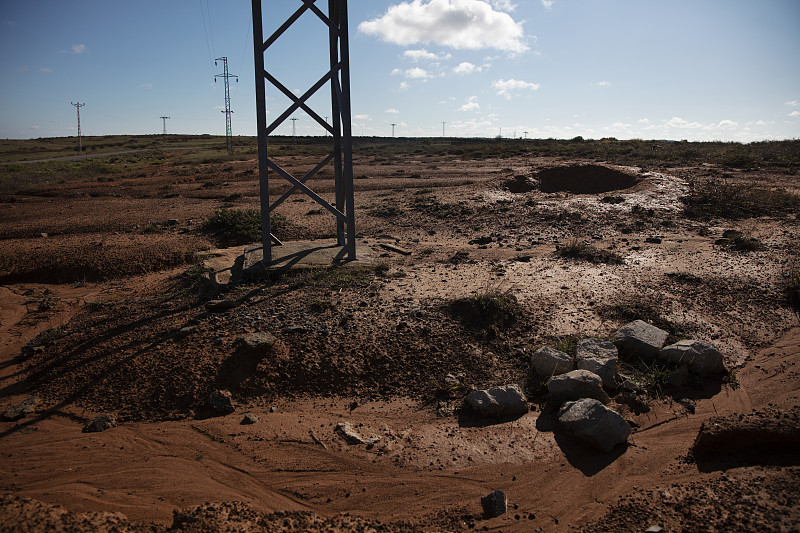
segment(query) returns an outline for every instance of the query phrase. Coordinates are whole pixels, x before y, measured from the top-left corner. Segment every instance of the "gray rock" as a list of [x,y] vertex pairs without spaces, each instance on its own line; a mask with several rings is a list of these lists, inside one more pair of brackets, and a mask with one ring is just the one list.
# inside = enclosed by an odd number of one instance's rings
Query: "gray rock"
[[631,358],[640,357],[647,362],[651,362],[656,359],[668,336],[668,332],[640,320],[636,320],[627,324],[612,335],[611,341],[617,348],[622,356]]
[[110,414],[102,414],[95,417],[84,426],[82,432],[86,433],[91,432],[101,432],[114,427],[117,425],[116,418]]
[[649,528],[645,530],[645,533],[662,533],[665,531],[663,527],[656,525],[654,525],[649,527]]
[[35,396],[30,396],[18,404],[10,407],[5,410],[2,416],[3,420],[10,421],[15,421],[20,419],[33,412],[38,402],[38,398]]
[[601,377],[604,386],[611,390],[616,389],[617,385],[616,375],[618,360],[618,351],[616,347],[613,343],[593,338],[581,339],[577,344],[576,353],[577,369],[589,370]]
[[574,369],[574,364],[572,358],[567,354],[558,350],[545,346],[534,352],[531,356],[531,363],[540,378],[547,378],[568,372]]
[[575,370],[564,374],[552,377],[548,380],[547,387],[553,401],[560,404],[567,401],[578,400],[584,398],[592,398],[606,404],[610,399],[602,387],[602,379],[596,374],[587,370]]
[[210,407],[217,411],[224,413],[232,413],[235,409],[233,405],[231,393],[226,390],[215,390],[208,396],[208,403]]
[[722,354],[711,344],[703,341],[691,340],[684,340],[663,348],[659,354],[659,359],[675,364],[687,364],[691,370],[703,376],[706,376],[725,372],[724,359]]
[[256,415],[250,413],[246,413],[248,414],[245,414],[240,424],[245,425],[249,425],[257,423],[259,419]]
[[618,413],[608,408],[595,399],[585,398],[580,400],[565,403],[558,412],[558,423],[571,435],[603,452],[609,452],[618,444],[626,442],[630,432],[630,427],[626,420]]
[[368,439],[363,437],[360,433],[355,430],[350,422],[341,422],[336,425],[334,432],[340,435],[348,444],[354,445],[375,443],[379,439]]
[[468,406],[476,413],[485,416],[495,417],[521,415],[527,413],[529,409],[526,397],[517,385],[506,385],[501,387],[495,387],[490,389],[474,391],[467,396],[465,400]]
[[501,516],[507,512],[507,498],[503,491],[499,490],[495,490],[481,498],[481,502],[485,518],[493,518]]

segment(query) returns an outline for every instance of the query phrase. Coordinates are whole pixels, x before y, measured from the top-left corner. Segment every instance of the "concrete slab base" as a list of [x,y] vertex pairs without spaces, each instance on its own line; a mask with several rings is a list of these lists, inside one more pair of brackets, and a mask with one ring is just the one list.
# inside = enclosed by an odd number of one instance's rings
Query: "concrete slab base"
[[343,247],[339,245],[334,241],[298,241],[284,242],[281,246],[272,246],[272,261],[267,264],[262,263],[263,251],[261,245],[253,245],[245,247],[241,259],[241,270],[239,274],[234,268],[234,275],[238,275],[243,279],[249,279],[262,277],[294,269],[324,268],[336,265],[368,265],[374,263],[376,259],[374,252],[369,246],[356,245],[356,261],[348,261]]

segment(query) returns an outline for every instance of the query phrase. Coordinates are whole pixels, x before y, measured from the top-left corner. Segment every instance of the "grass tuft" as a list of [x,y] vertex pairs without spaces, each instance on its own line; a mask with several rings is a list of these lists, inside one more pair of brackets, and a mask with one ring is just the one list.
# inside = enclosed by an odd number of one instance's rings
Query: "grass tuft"
[[599,249],[577,238],[573,238],[569,243],[558,248],[556,252],[558,256],[563,258],[583,260],[595,263],[622,264],[624,262],[622,257],[618,254],[612,251]]

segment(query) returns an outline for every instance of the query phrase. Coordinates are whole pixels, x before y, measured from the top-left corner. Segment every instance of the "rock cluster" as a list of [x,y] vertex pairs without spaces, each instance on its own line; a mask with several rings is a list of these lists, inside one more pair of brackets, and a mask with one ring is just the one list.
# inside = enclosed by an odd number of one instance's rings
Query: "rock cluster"
[[[724,356],[711,343],[695,340],[683,340],[665,347],[669,333],[639,319],[627,324],[611,335],[610,341],[593,338],[582,339],[577,343],[575,359],[560,350],[544,346],[531,355],[531,365],[541,380],[545,380],[552,404],[558,408],[558,424],[568,433],[603,452],[609,452],[618,444],[626,442],[630,432],[630,426],[620,414],[606,406],[610,398],[619,389],[625,394],[636,396],[636,392],[630,392],[630,381],[619,376],[618,363],[621,356],[629,360],[650,363],[658,361],[675,367],[669,382],[676,387],[684,386],[688,381],[690,372],[703,376],[725,373]],[[625,396],[626,404],[631,399]]]

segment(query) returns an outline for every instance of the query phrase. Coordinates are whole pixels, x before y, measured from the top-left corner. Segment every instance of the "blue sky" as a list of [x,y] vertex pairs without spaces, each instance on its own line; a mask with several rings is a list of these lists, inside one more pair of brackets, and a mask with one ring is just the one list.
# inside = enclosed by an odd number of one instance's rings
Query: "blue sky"
[[[394,122],[396,136],[442,136],[442,121],[447,136],[492,137],[627,138],[749,141],[800,137],[800,1],[791,0],[353,0],[349,2],[350,53],[354,135],[391,136]],[[31,1],[0,1],[0,41],[2,48],[2,138],[68,136],[76,134],[76,102],[81,102],[81,128],[84,135],[161,133],[164,115],[168,133],[225,134],[223,81],[213,82],[222,69],[213,59],[227,55],[230,72],[240,77],[231,81],[232,127],[234,135],[255,135],[255,106],[250,2],[241,0]],[[267,68],[291,89],[303,93],[327,68],[327,34],[318,18],[308,12],[266,55]],[[302,3],[298,0],[263,0],[265,36]],[[297,112],[297,135],[322,135],[322,131],[307,115]],[[321,116],[331,115],[326,88],[311,103]],[[287,105],[284,97],[273,90],[267,91],[271,115]],[[289,121],[275,133],[292,134]]]

